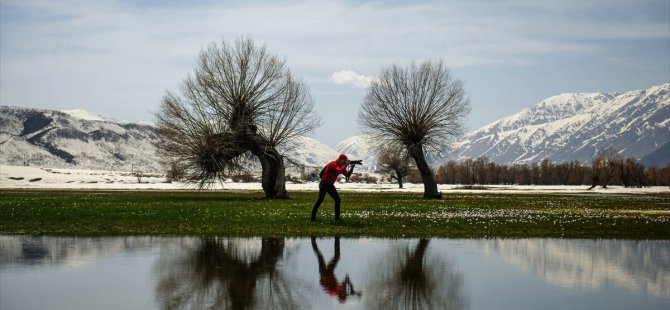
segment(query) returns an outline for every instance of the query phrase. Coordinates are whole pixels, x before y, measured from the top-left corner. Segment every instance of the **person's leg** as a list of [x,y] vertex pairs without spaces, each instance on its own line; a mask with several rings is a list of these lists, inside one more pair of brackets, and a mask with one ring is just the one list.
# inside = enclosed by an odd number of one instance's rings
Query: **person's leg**
[[334,253],[333,257],[330,261],[327,266],[327,270],[331,273],[333,273],[339,261],[340,257],[339,237],[335,237],[334,249]]
[[338,193],[334,185],[328,187],[328,193],[333,199],[335,203],[335,207],[334,212],[335,216],[335,220],[340,220],[340,198]]
[[316,219],[316,215],[319,207],[322,203],[325,198],[325,197],[327,190],[325,186],[327,185],[321,181],[319,184],[319,192],[317,200],[314,205],[311,214],[311,221],[315,221]]
[[335,236],[334,239],[334,256],[339,262],[340,254],[340,238],[339,236]]
[[326,266],[325,261],[322,255],[322,254],[318,248],[317,244],[316,239],[313,235],[311,238],[311,242],[313,250],[317,257],[319,266],[319,274],[321,275],[325,274],[326,270]]

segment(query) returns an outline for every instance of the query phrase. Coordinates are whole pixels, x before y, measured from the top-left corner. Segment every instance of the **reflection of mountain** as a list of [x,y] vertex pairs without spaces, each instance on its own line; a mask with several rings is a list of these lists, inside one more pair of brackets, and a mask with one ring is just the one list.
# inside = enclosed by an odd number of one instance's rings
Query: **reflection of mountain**
[[194,243],[186,244],[180,249],[164,249],[155,267],[158,279],[156,289],[156,298],[162,309],[208,309],[212,308],[221,309],[296,309],[301,308],[298,302],[299,296],[278,266],[280,261],[284,258],[284,239],[230,239],[206,238]]
[[155,237],[113,237],[109,238],[101,237],[39,237],[17,236],[0,236],[0,268],[16,265],[21,266],[29,265],[67,264],[84,263],[102,257],[122,252],[130,252],[150,247],[156,244]]
[[496,254],[508,261],[522,268],[529,270],[553,284],[569,288],[581,287],[592,288],[598,288],[606,286],[617,286],[630,290],[641,291],[661,296],[670,296],[670,241],[595,240],[528,239],[511,240],[486,240],[476,241],[486,252]]
[[420,239],[414,248],[406,243],[402,246],[391,249],[386,257],[378,261],[370,269],[370,282],[364,295],[367,309],[469,309],[469,302],[463,288],[463,275],[448,261],[444,255],[428,255],[429,239]]

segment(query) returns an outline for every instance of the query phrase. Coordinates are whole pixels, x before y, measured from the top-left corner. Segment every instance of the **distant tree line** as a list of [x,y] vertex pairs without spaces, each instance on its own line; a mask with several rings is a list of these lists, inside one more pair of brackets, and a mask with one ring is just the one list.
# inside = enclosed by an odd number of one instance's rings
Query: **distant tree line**
[[[537,163],[506,165],[498,164],[484,157],[459,161],[450,161],[435,170],[435,179],[439,184],[492,185],[584,185],[607,187],[609,185],[616,185],[628,187],[661,186],[670,186],[670,164],[663,168],[659,168],[655,166],[645,167],[632,157],[624,160],[618,157],[607,159],[600,158],[596,156],[590,165],[579,161],[575,161],[563,163],[554,163],[547,159]],[[407,177],[407,182],[422,182],[419,173],[412,168]]]

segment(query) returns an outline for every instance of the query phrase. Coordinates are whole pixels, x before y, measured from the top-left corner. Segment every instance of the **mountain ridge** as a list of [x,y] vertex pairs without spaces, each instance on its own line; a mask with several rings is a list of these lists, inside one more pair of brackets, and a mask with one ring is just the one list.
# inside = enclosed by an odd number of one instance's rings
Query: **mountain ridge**
[[[469,133],[453,145],[453,151],[432,161],[434,166],[448,161],[485,156],[500,164],[508,164],[538,162],[546,158],[555,162],[578,161],[589,162],[597,150],[609,147],[618,149],[623,158],[633,157],[647,165],[665,166],[670,160],[666,155],[670,149],[670,83],[644,89],[620,93],[565,93],[550,97],[507,117],[498,120]],[[105,170],[133,170],[160,171],[164,170],[152,146],[157,137],[154,125],[111,120],[80,109],[61,111],[4,106],[0,106],[0,163],[11,165],[72,166]],[[290,165],[313,170],[336,158],[339,153],[346,153],[351,159],[364,159],[364,165],[358,171],[373,171],[377,169],[376,153],[371,149],[364,134],[341,140],[334,149],[311,137],[300,137],[280,150],[292,160]]]
[[[163,172],[166,168],[162,164],[154,149],[153,144],[158,138],[155,126],[147,123],[134,123],[109,119],[80,109],[64,111],[5,106],[0,106],[0,164],[11,165],[24,165],[58,167],[76,167],[89,169],[152,172]],[[279,150],[290,158],[286,168],[294,173],[317,169],[336,158],[339,153],[313,138],[301,136]],[[261,168],[252,161],[246,164],[245,168],[252,170]]]
[[621,93],[569,93],[550,97],[513,115],[501,119],[469,133],[460,141],[455,144],[455,152],[449,158],[459,160],[484,156],[500,164],[537,162],[547,158],[555,162],[561,162],[579,160],[583,162],[590,160],[597,150],[610,147],[620,150],[622,156],[640,159],[670,139],[670,83],[646,89]]

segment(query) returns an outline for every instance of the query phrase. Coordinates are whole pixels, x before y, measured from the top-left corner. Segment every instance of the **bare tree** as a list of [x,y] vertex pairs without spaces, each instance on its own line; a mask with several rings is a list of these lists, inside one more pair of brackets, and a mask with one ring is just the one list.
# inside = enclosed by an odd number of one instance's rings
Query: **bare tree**
[[636,159],[632,157],[628,157],[623,164],[617,166],[617,173],[619,176],[624,187],[629,187],[633,186],[642,187],[645,182],[643,181],[644,177],[644,167],[642,164],[638,163]]
[[461,81],[453,77],[442,61],[436,62],[427,61],[419,65],[412,64],[404,68],[394,65],[382,69],[378,81],[371,83],[359,114],[359,120],[365,133],[370,134],[375,147],[380,148],[384,146],[395,148],[405,148],[413,159],[420,173],[424,186],[424,198],[441,198],[431,169],[426,160],[426,153],[433,153],[444,151],[454,139],[464,134],[463,120],[470,110],[469,100]]
[[156,115],[160,140],[156,145],[160,154],[184,164],[188,180],[204,187],[217,178],[221,180],[232,171],[239,168],[240,161],[245,154],[258,159],[262,167],[262,186],[267,198],[287,198],[284,176],[284,157],[278,150],[279,145],[284,145],[296,136],[306,134],[318,126],[320,120],[315,115],[311,95],[306,85],[294,78],[288,69],[284,60],[269,54],[265,47],[258,47],[248,38],[241,38],[231,44],[222,40],[219,44],[213,43],[202,51],[197,61],[194,74],[186,78],[181,87],[181,95],[167,92]]
[[279,267],[286,256],[285,243],[284,239],[264,238],[260,240],[260,247],[258,251],[245,251],[243,240],[216,238],[204,238],[184,246],[183,254],[177,255],[173,252],[160,256],[156,266],[156,297],[161,309],[204,309],[213,307],[227,309],[301,309],[306,301],[295,288],[295,283]]
[[410,167],[409,166],[409,156],[405,149],[399,149],[383,148],[380,153],[378,158],[378,162],[382,169],[387,172],[391,174],[391,178],[397,180],[399,188],[403,188],[403,178],[408,175]]
[[429,255],[429,239],[420,238],[414,247],[407,245],[403,247],[396,247],[390,250],[383,259],[376,261],[374,265],[369,268],[372,275],[369,282],[365,309],[469,309],[470,301],[464,289],[463,276],[453,265],[452,261],[447,259],[446,255],[438,256]]
[[619,151],[610,147],[601,150],[596,153],[592,160],[592,186],[588,189],[590,190],[594,188],[598,185],[602,185],[602,188],[606,188],[609,183],[617,174],[617,167],[623,165],[623,161],[619,153]]

